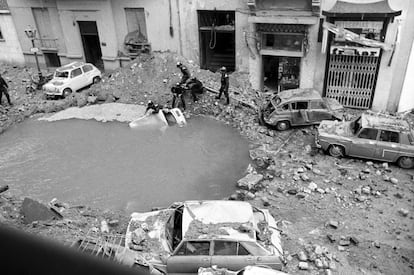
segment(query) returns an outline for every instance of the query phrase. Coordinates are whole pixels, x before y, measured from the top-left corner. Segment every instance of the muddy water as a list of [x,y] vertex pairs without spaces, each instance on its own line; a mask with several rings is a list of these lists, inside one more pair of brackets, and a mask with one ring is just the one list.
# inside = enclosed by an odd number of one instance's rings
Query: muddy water
[[54,198],[74,204],[84,204],[109,209],[123,210],[127,212],[148,210],[151,206],[165,206],[174,201],[193,199],[220,199],[231,194],[235,189],[235,182],[243,176],[243,172],[248,164],[248,143],[233,129],[219,122],[206,118],[198,117],[189,120],[188,126],[183,128],[171,127],[163,132],[159,130],[131,130],[126,123],[113,122],[103,123],[90,120],[68,120],[53,122],[28,120],[8,130],[0,136],[0,184],[8,184],[13,194],[40,199],[46,202]]

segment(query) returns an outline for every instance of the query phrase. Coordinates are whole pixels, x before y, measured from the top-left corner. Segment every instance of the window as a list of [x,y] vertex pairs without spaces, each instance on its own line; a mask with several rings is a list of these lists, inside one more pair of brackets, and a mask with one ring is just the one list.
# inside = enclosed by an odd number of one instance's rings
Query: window
[[399,133],[397,132],[382,130],[380,136],[380,141],[391,142],[395,143],[399,143]]
[[374,140],[376,140],[378,131],[377,129],[365,128],[363,129],[362,129],[359,135],[359,138]]
[[128,33],[135,32],[137,32],[138,37],[140,38],[141,42],[146,41],[147,41],[147,32],[144,8],[125,8],[126,20],[127,25]]
[[69,73],[68,71],[64,71],[62,72],[56,71],[55,73],[55,77],[66,78],[68,78]]
[[83,67],[83,70],[85,73],[90,71],[94,69],[93,68],[92,66],[87,64],[88,65],[84,65]]
[[326,106],[324,102],[322,101],[311,101],[310,106],[311,109],[326,109]]
[[179,256],[198,255],[209,255],[210,243],[209,241],[188,241],[183,243],[183,244],[180,248],[175,255]]
[[214,250],[214,255],[237,255],[237,242],[223,241],[215,241]]
[[76,77],[82,74],[82,72],[80,68],[76,68],[78,69],[74,69],[71,73],[71,78],[72,78]]
[[414,145],[414,139],[412,135],[410,134],[407,135],[409,143],[413,145]]
[[279,109],[283,111],[285,111],[289,110],[289,104],[285,104],[280,106],[279,105]]
[[291,102],[292,110],[297,110],[308,109],[308,102],[306,101],[300,101],[292,103]]
[[304,38],[304,34],[298,33],[268,33],[264,34],[264,48],[267,49],[279,50],[292,51],[301,52],[302,50],[302,46]]
[[266,250],[254,242],[241,242],[240,245],[240,247],[242,247],[246,250],[249,255],[262,256],[266,256],[270,255],[270,252]]

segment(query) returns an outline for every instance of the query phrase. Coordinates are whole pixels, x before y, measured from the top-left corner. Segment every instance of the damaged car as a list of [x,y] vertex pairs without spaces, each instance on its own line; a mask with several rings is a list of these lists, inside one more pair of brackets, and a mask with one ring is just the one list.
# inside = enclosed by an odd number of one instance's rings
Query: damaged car
[[281,269],[284,262],[280,236],[280,232],[274,219],[268,210],[255,208],[246,202],[234,201],[187,201],[174,204],[166,209],[144,213],[133,213],[126,232],[125,247],[135,254],[135,265],[146,266],[152,274],[197,274],[200,267],[208,267],[215,266],[237,271],[249,265],[261,265],[277,270]]
[[322,121],[315,137],[315,143],[317,147],[327,152],[332,156],[337,157],[349,156],[396,163],[402,168],[409,169],[414,167],[414,134],[407,121],[399,117],[388,115],[371,113],[367,112],[353,120],[344,122]]
[[343,115],[342,114],[343,107],[337,100],[330,98],[322,98],[319,92],[314,89],[308,88],[310,89],[299,89],[285,90],[280,92],[274,96],[261,107],[259,111],[259,121],[263,124],[275,128],[280,131],[286,130],[293,126],[298,126],[318,124],[323,120],[342,120]]

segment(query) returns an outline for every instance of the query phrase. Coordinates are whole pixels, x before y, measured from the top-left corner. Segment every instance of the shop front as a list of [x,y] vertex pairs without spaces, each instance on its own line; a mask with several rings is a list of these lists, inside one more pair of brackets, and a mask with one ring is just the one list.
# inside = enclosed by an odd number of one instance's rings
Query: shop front
[[371,108],[375,94],[376,87],[383,51],[392,51],[392,46],[384,42],[388,26],[393,17],[401,14],[401,11],[397,12],[390,9],[386,1],[368,4],[359,4],[337,1],[331,10],[322,12],[326,17],[326,21],[323,25],[324,29],[324,42],[322,47],[327,53],[326,72],[324,82],[324,96],[336,99],[346,107],[362,109],[367,109]]

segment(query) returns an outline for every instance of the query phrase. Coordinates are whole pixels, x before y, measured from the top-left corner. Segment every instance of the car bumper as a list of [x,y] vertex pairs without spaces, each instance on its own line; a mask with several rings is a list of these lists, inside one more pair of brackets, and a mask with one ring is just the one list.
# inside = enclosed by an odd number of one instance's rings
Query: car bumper
[[58,89],[52,89],[48,88],[50,89],[43,89],[43,92],[47,95],[60,95],[63,93]]

